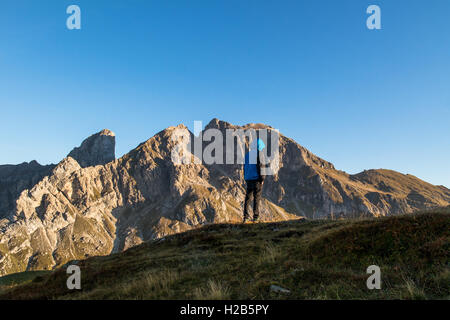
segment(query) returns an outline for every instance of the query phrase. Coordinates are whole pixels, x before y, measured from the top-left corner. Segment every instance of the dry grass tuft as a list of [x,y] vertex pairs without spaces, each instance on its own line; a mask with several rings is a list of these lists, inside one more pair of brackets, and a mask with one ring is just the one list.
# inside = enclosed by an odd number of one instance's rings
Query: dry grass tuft
[[225,300],[230,298],[230,289],[226,286],[219,282],[213,280],[209,280],[207,284],[206,288],[196,288],[194,291],[194,299],[199,300]]

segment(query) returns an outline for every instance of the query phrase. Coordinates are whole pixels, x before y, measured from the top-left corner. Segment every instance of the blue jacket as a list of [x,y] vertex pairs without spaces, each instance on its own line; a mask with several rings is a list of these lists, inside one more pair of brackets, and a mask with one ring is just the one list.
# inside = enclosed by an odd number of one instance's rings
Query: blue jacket
[[255,161],[256,160],[250,161],[250,155],[251,151],[246,153],[245,157],[244,170],[244,178],[247,182],[248,181],[260,180],[262,176],[261,177],[260,169],[260,165],[259,161],[256,161],[256,163],[250,163]]
[[261,163],[260,159],[261,155],[260,152],[265,148],[265,144],[261,139],[257,139],[254,145],[252,146],[250,151],[246,153],[245,157],[244,168],[244,179],[247,181],[254,181],[256,180],[263,181],[264,177],[261,173]]

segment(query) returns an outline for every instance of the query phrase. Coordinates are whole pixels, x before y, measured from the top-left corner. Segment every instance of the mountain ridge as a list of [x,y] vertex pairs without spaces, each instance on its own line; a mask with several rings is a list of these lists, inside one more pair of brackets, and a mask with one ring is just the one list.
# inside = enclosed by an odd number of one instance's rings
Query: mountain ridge
[[[181,124],[161,131],[118,159],[92,166],[83,166],[70,156],[61,161],[51,172],[31,188],[23,190],[8,221],[0,222],[0,275],[27,270],[51,269],[72,260],[78,260],[95,255],[104,255],[124,250],[149,240],[192,229],[209,223],[234,223],[242,220],[242,205],[245,194],[242,165],[192,164],[177,166],[171,160],[171,153],[177,142],[171,139],[175,129],[188,130]],[[450,204],[450,190],[432,185],[396,172],[372,170],[368,173],[352,175],[335,169],[333,164],[316,156],[293,140],[280,134],[280,168],[277,174],[266,178],[263,195],[264,199],[261,220],[271,222],[302,218],[310,219],[330,217],[379,216],[406,213]],[[248,124],[244,126],[236,126],[214,118],[203,131],[212,128],[222,131],[228,129],[262,128],[273,129],[263,124]],[[88,152],[88,158],[96,152],[95,147]],[[102,156],[93,158],[102,160]]]

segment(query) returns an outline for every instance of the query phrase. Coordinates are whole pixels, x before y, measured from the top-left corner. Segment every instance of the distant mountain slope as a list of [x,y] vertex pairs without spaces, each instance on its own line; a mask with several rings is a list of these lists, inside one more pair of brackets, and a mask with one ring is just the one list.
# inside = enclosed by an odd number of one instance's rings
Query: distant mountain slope
[[[81,290],[68,290],[65,285],[67,278],[66,267],[47,274],[32,272],[12,275],[0,278],[0,299],[450,299],[450,276],[448,263],[450,239],[450,208],[423,213],[379,218],[337,220],[298,220],[286,222],[238,225],[232,224],[219,224],[204,226],[195,230],[170,236],[140,245],[122,253],[75,262],[81,269]],[[381,290],[367,290],[366,281],[369,276],[366,271],[371,264],[381,267]],[[270,289],[273,284],[288,289],[290,293],[277,293]]]
[[[30,189],[46,176],[50,174],[56,165],[52,164],[43,166],[34,160],[28,163],[25,162],[18,165],[0,165],[0,220],[13,213],[15,202],[25,189]],[[115,159],[115,136],[113,132],[106,129],[91,136],[82,142],[80,146],[73,149],[68,155],[76,160],[83,167],[93,166],[110,162]]]
[[[437,186],[427,183],[412,175],[406,175],[390,170],[380,169],[378,170],[368,170],[352,176],[353,179],[372,185],[387,194],[391,194],[400,199],[405,199],[405,204],[408,206],[419,209],[427,208],[434,205],[445,206],[448,202],[448,198],[450,195],[450,190],[442,186]],[[397,208],[390,213],[399,213],[407,210],[407,208]],[[375,204],[378,204],[377,199],[371,198],[375,200]]]
[[[29,189],[22,192],[8,221],[0,222],[0,275],[27,270],[49,269],[63,264],[70,260],[77,260],[96,255],[105,255],[127,249],[142,242],[195,228],[203,224],[236,222],[241,220],[245,188],[242,165],[193,164],[177,166],[171,160],[171,153],[177,142],[171,139],[175,129],[187,129],[182,124],[160,132],[121,158],[102,165],[84,167],[72,157],[67,157],[54,168],[51,174]],[[412,212],[417,209],[450,205],[450,192],[447,188],[433,186],[416,178],[398,173],[379,170],[353,175],[335,169],[332,164],[316,156],[291,139],[280,134],[280,169],[276,175],[267,177],[263,193],[265,199],[261,217],[262,221],[281,221],[300,217],[313,218],[329,217],[378,216]],[[224,131],[229,128],[271,128],[261,124],[251,124],[241,127],[214,119],[205,127]]]
[[6,217],[7,213],[12,211],[14,208],[14,203],[24,189],[30,189],[45,176],[49,174],[56,165],[51,165],[41,166],[37,161],[33,161],[26,163],[27,162],[17,165],[0,165],[0,220]]

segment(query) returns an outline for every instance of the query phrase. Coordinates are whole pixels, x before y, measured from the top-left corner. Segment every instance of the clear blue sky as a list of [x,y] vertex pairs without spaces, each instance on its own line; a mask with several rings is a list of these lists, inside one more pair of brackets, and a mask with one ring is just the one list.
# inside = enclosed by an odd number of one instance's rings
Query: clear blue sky
[[[260,122],[270,124],[340,169],[352,173],[371,168],[387,168],[415,175],[434,184],[450,185],[450,0],[398,0],[380,1],[350,0],[311,1],[257,0],[107,0],[44,0],[40,1],[2,0],[0,7],[0,98],[1,118],[0,163],[18,163],[35,159],[42,163],[56,163],[87,136],[104,128],[112,129],[117,135],[117,155],[121,156],[165,127],[182,123],[192,127],[194,120],[203,120],[205,126],[213,116],[237,124]],[[380,5],[382,12],[382,30],[371,31],[366,28],[366,8],[371,4]],[[71,31],[66,28],[66,8],[72,4],[80,5],[82,12],[82,29]]]

